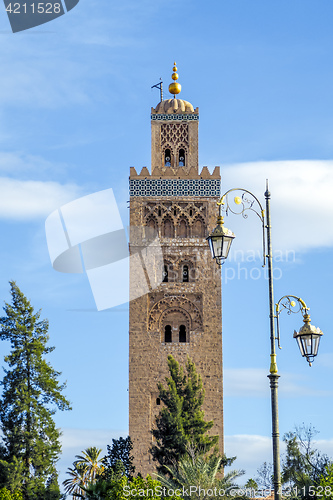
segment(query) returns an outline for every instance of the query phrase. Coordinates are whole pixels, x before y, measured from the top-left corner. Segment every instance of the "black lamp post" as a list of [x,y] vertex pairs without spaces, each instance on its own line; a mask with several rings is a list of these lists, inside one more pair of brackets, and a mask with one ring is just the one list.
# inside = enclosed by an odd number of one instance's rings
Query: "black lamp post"
[[[219,207],[219,214],[216,227],[213,232],[207,239],[209,243],[212,256],[220,267],[225,261],[228,256],[231,244],[236,235],[223,226],[222,211],[237,214],[247,218],[247,212],[252,211],[258,216],[262,224],[263,242],[263,266],[265,266],[267,257],[268,263],[269,306],[271,353],[270,373],[268,377],[270,381],[272,414],[272,435],[274,478],[274,500],[281,500],[281,486],[278,407],[278,371],[276,361],[276,353],[275,344],[277,339],[280,349],[279,314],[283,309],[287,309],[287,313],[302,312],[304,324],[298,332],[294,332],[302,356],[306,358],[310,366],[318,351],[320,338],[323,334],[320,329],[311,325],[308,313],[309,309],[301,298],[291,295],[286,295],[279,300],[274,310],[273,277],[273,265],[271,241],[270,194],[267,181],[265,194],[266,206],[266,213],[257,197],[248,191],[238,188],[228,190],[217,203]],[[236,206],[229,204],[228,195],[236,190],[243,195],[234,197],[233,201]],[[275,323],[276,319],[277,337],[275,335]],[[295,310],[296,303],[299,309]]]

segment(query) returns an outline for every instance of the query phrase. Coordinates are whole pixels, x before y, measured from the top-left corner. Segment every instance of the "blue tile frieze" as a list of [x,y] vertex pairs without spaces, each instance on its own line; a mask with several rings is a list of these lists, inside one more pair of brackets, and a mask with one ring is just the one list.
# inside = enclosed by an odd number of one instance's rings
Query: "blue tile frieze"
[[197,114],[151,114],[151,120],[156,121],[198,121],[199,119],[199,115]]
[[174,196],[181,197],[185,196],[194,197],[220,197],[220,185],[221,181],[218,179],[130,179],[130,196],[147,197],[170,197]]

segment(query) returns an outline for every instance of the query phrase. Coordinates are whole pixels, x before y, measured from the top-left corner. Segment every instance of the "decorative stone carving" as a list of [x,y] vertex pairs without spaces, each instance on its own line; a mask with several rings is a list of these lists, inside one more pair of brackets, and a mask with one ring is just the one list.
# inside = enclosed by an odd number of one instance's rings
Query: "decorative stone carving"
[[200,304],[194,302],[184,295],[169,295],[165,294],[164,297],[159,300],[151,307],[148,317],[148,328],[149,332],[161,332],[163,329],[163,325],[168,313],[171,314],[178,310],[180,315],[184,315],[189,319],[189,323],[188,327],[189,331],[198,331],[202,330],[202,315],[199,308]]

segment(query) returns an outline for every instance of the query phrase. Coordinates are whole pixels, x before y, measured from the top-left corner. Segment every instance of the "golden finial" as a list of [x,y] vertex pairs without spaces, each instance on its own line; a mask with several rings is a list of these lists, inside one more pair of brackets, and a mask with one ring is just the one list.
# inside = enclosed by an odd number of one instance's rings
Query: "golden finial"
[[174,62],[172,78],[175,81],[169,85],[169,92],[174,95],[174,97],[175,99],[175,95],[179,94],[181,90],[181,86],[177,81],[179,77],[177,73],[177,71],[176,62]]

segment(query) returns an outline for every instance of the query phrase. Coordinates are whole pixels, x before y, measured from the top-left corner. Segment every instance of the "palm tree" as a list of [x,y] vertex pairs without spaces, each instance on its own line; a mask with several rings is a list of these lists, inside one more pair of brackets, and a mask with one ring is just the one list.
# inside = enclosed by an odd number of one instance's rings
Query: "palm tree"
[[83,451],[81,455],[76,455],[76,459],[73,463],[73,468],[69,468],[66,473],[71,476],[63,482],[66,493],[71,494],[73,499],[86,498],[86,488],[90,485],[95,484],[97,476],[103,472],[104,468],[102,464],[103,457],[99,457],[102,450],[95,447],[90,447]]
[[157,474],[157,478],[166,488],[174,490],[181,489],[181,496],[185,499],[193,500],[194,497],[201,500],[205,500],[212,497],[211,491],[215,488],[219,491],[219,496],[226,496],[231,489],[239,487],[233,481],[245,472],[241,470],[235,470],[231,471],[223,477],[219,477],[219,472],[221,468],[222,458],[214,454],[205,456],[203,452],[196,452],[190,449],[187,454],[181,458],[176,466],[165,466],[169,475]]
[[90,447],[82,452],[82,455],[76,455],[77,460],[73,464],[75,468],[79,467],[84,469],[84,475],[85,483],[87,484],[91,483],[94,484],[97,476],[103,472],[104,468],[102,464],[103,458],[99,456],[102,450],[95,447]]
[[66,473],[71,476],[62,483],[65,488],[65,492],[72,495],[73,499],[84,498],[84,490],[81,488],[85,486],[84,474],[84,467],[74,467],[68,469]]

